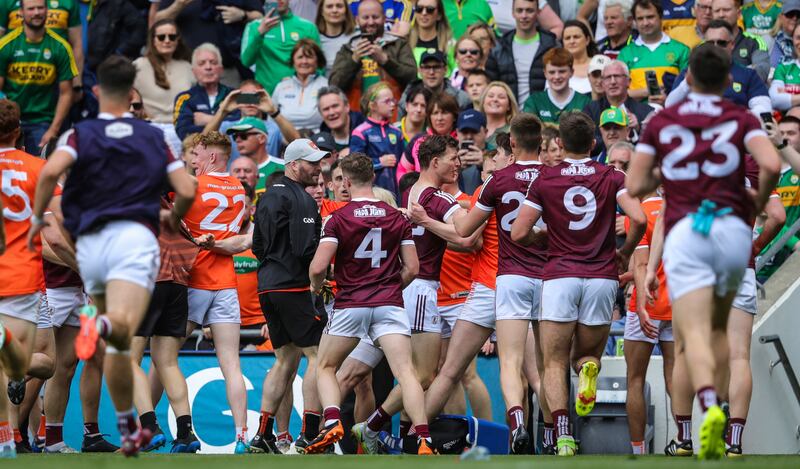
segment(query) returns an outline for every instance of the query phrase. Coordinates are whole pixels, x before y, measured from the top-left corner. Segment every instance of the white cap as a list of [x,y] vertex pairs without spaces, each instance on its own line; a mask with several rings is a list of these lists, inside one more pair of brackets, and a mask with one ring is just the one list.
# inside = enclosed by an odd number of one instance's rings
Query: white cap
[[607,56],[601,54],[597,54],[591,58],[590,63],[588,69],[588,73],[590,74],[596,71],[600,71],[602,72],[605,67],[613,61]]
[[330,153],[319,149],[317,145],[312,141],[308,139],[296,139],[287,146],[284,153],[284,161],[287,163],[301,159],[310,162],[317,162],[330,155]]

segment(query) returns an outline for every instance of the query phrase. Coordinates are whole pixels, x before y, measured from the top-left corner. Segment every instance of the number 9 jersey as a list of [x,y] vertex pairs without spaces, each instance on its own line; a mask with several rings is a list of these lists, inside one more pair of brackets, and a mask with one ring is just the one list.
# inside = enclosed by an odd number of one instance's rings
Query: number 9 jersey
[[[194,202],[184,218],[186,224],[193,237],[198,237],[204,234],[212,234],[216,240],[223,240],[239,233],[245,214],[245,193],[240,181],[227,173],[212,172],[197,177],[198,185]],[[219,290],[238,287],[232,256],[219,254],[206,250],[200,250],[190,274],[189,287],[206,290]]]

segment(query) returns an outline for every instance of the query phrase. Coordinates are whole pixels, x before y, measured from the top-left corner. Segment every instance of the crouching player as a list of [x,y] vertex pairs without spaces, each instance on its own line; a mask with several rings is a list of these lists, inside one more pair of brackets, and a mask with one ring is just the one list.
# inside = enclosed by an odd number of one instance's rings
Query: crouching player
[[402,291],[416,276],[419,264],[410,225],[399,211],[375,198],[372,188],[374,172],[370,158],[360,153],[353,153],[341,162],[345,185],[353,196],[350,203],[332,214],[324,224],[319,247],[309,269],[312,290],[320,291],[327,271],[335,255],[337,261],[334,275],[338,288],[334,309],[320,343],[318,355],[318,391],[324,411],[324,428],[306,449],[306,453],[320,453],[343,437],[344,431],[340,417],[341,395],[335,372],[363,337],[369,337],[383,349],[393,373],[403,390],[403,403],[414,424],[419,443],[419,454],[432,454],[429,432],[424,412],[424,394],[413,368],[411,357],[410,325],[404,309]]

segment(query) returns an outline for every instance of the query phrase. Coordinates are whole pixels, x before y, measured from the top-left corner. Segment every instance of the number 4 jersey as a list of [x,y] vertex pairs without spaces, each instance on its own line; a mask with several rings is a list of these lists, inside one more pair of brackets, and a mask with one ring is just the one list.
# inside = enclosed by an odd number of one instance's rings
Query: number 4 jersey
[[624,173],[612,167],[601,164],[588,158],[580,160],[566,159],[556,166],[542,168],[538,177],[532,182],[524,203],[540,211],[548,229],[548,260],[544,270],[543,280],[563,278],[594,278],[617,279],[615,232],[617,197],[626,191],[624,187]]
[[399,211],[381,201],[366,199],[355,199],[335,212],[323,223],[321,243],[331,242],[337,244],[336,261],[334,276],[338,289],[335,301],[336,309],[363,307],[396,306],[403,307],[400,251],[402,245],[414,245],[410,224]]
[[734,214],[748,224],[754,208],[742,182],[745,178],[745,145],[750,138],[759,135],[766,135],[756,117],[745,108],[715,96],[693,94],[685,100],[658,113],[646,128],[636,148],[637,152],[653,155],[661,168],[662,183],[667,204],[665,215],[665,227],[667,232],[686,215],[697,211],[704,198],[715,202],[719,208],[730,207]]
[[[239,233],[245,214],[245,193],[240,181],[227,173],[212,172],[197,177],[198,185],[194,202],[184,220],[193,237],[198,237],[204,234],[211,234],[218,240],[223,240]],[[238,287],[232,256],[219,254],[206,250],[201,250],[194,262],[188,287],[207,290],[219,290]]]

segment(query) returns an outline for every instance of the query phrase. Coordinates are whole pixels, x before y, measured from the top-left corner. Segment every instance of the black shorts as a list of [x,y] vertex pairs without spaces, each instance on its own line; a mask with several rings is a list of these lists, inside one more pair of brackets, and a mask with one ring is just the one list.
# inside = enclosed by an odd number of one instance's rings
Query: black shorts
[[268,325],[271,340],[274,350],[290,343],[302,348],[318,345],[324,328],[327,322],[327,316],[319,313],[315,305],[313,295],[308,291],[300,292],[266,292],[259,295],[260,305]]
[[188,287],[168,281],[166,282],[157,282],[154,289],[149,307],[144,319],[135,336],[148,337],[156,336],[179,337],[185,337],[188,318]]

